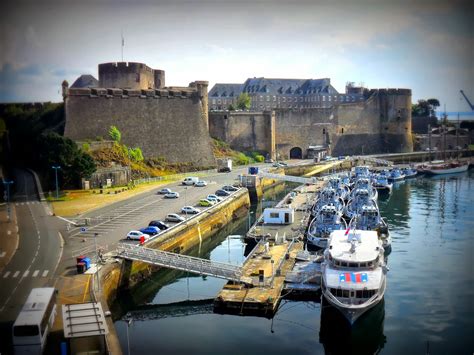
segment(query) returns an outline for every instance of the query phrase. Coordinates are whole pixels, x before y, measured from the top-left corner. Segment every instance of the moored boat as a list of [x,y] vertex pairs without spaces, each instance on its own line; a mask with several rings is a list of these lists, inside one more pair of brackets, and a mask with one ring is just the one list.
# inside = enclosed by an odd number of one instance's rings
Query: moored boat
[[382,246],[375,231],[363,231],[359,230],[347,231],[338,230],[331,233],[328,247],[324,253],[324,261],[321,266],[322,274],[322,281],[321,285],[322,293],[328,302],[340,311],[352,325],[365,312],[380,302],[383,298],[386,287],[386,274],[388,270],[385,264]]
[[359,214],[355,215],[351,220],[349,224],[349,228],[351,229],[376,231],[379,239],[382,243],[382,245],[385,251],[390,250],[391,246],[391,239],[386,221],[381,217],[379,210],[377,206],[363,206]]
[[373,187],[375,188],[379,191],[384,191],[389,193],[392,191],[393,185],[393,184],[389,182],[387,176],[380,174],[379,174],[374,178]]
[[394,168],[390,171],[390,175],[389,180],[392,181],[399,181],[404,179],[405,177],[400,169],[396,168]]
[[469,166],[469,162],[442,162],[444,163],[430,164],[426,164],[421,167],[422,171],[426,174],[436,175],[449,174],[464,172],[468,170]]
[[343,218],[342,220],[342,213],[339,212],[334,205],[324,205],[320,210],[315,217],[311,222],[308,229],[307,235],[307,239],[308,243],[317,247],[322,248],[326,248],[328,239],[331,233],[335,230],[344,230],[347,228],[347,224]]

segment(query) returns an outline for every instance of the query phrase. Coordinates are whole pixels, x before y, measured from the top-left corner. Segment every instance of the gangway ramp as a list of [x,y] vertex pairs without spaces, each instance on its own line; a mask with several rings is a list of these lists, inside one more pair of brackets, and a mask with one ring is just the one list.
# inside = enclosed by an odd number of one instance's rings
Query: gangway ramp
[[277,180],[281,180],[285,181],[298,183],[303,184],[314,184],[318,181],[317,180],[316,178],[309,178],[294,176],[289,175],[277,174],[265,172],[259,172],[258,175],[263,178],[273,179]]
[[173,269],[185,271],[202,275],[206,275],[233,281],[237,282],[241,282],[242,270],[240,266],[212,261],[195,257],[173,253],[155,249],[148,248],[134,244],[120,243],[117,248],[117,256],[125,259],[138,261]]

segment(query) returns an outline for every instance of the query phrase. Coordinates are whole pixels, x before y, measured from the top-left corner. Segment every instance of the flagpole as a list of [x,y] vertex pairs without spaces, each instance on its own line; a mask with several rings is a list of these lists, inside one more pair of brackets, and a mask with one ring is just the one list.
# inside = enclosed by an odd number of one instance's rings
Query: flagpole
[[121,32],[121,57],[123,63],[123,54],[124,44],[123,29]]

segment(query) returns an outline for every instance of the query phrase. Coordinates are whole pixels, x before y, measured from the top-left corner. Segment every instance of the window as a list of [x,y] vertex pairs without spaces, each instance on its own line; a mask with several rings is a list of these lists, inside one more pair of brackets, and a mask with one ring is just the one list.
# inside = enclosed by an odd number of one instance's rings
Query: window
[[326,130],[327,129],[323,128],[323,132],[322,132],[324,136],[326,134]]
[[216,104],[216,100],[214,99],[212,99],[212,104],[215,105]]
[[342,290],[342,297],[349,298],[349,290]]
[[341,128],[341,134],[344,134],[344,128]]
[[266,99],[267,102],[271,101],[270,100],[270,96],[267,96]]
[[326,101],[326,96],[321,97],[323,98],[323,101]]
[[331,101],[332,99],[332,97],[330,96],[328,96],[328,101]]
[[31,336],[35,336],[39,334],[39,329],[37,325],[25,325],[21,326],[18,326],[14,327],[13,332],[15,337]]
[[276,101],[276,96],[273,96],[273,101]]
[[279,218],[279,213],[275,212],[271,212],[270,214],[270,218]]

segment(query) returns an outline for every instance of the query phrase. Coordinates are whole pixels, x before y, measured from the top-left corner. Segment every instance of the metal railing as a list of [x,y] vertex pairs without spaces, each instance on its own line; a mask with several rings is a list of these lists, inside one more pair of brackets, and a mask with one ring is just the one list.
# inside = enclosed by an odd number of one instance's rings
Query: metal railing
[[117,248],[117,256],[122,258],[144,262],[164,267],[193,273],[201,275],[205,275],[234,281],[241,282],[242,270],[240,266],[212,261],[205,259],[163,251],[125,243],[120,243]]

